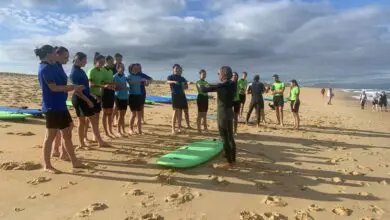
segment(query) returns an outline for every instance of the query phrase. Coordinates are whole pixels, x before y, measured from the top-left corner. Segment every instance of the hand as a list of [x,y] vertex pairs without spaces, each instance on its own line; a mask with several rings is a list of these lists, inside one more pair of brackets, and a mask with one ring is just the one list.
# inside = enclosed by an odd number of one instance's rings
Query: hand
[[99,97],[95,97],[95,98],[98,104],[99,102],[100,104],[101,100]]
[[113,85],[110,85],[112,90],[115,90],[116,89],[116,85],[112,84]]
[[86,88],[82,85],[74,85],[74,91],[80,92],[84,90]]
[[110,89],[111,85],[109,84],[105,84],[103,87],[107,89]]
[[89,99],[87,102],[89,108],[93,108],[94,106],[94,105]]

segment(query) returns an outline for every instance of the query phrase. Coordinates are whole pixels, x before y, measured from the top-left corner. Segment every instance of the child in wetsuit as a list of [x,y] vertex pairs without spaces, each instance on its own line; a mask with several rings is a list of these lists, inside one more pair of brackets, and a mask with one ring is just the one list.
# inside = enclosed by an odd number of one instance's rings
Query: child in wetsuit
[[224,152],[225,150],[226,158],[228,163],[222,165],[221,168],[228,168],[232,167],[236,160],[236,145],[234,140],[233,127],[233,103],[234,97],[236,90],[236,83],[231,80],[232,76],[232,69],[228,66],[222,66],[219,71],[219,78],[221,83],[214,85],[210,85],[201,86],[200,89],[201,92],[217,92],[217,98],[218,102],[217,107],[217,113],[218,129],[223,142]]

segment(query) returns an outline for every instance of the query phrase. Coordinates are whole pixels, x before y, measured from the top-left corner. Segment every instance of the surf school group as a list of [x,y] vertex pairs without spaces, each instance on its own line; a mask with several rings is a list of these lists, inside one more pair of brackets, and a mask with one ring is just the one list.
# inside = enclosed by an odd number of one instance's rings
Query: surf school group
[[[73,65],[68,78],[62,66],[68,63],[70,54],[68,49],[64,47],[55,47],[51,45],[45,45],[34,50],[35,54],[39,59],[38,78],[42,93],[42,111],[45,115],[46,125],[46,133],[43,145],[43,167],[45,171],[53,173],[62,173],[51,165],[51,157],[57,157],[71,162],[74,168],[85,168],[84,164],[76,157],[72,141],[72,134],[73,122],[67,107],[68,93],[73,91],[71,101],[78,118],[78,139],[82,148],[88,148],[87,142],[95,142],[100,147],[111,147],[108,143],[104,141],[99,131],[100,117],[102,111],[102,122],[105,134],[108,138],[123,137],[142,134],[142,124],[145,123],[144,116],[144,104],[146,100],[146,87],[154,80],[142,71],[142,66],[138,63],[133,63],[126,68],[122,61],[123,57],[118,53],[113,57],[95,53],[93,60],[93,67],[86,73],[83,69],[87,63],[87,55],[82,52],[75,53],[72,61]],[[201,134],[201,123],[207,132],[208,92],[218,92],[218,127],[228,160],[228,166],[232,166],[235,161],[229,160],[229,155],[235,152],[234,136],[237,132],[238,116],[242,115],[247,93],[252,95],[250,106],[246,120],[248,124],[251,113],[254,109],[257,117],[256,123],[258,127],[261,122],[265,122],[263,93],[271,91],[273,104],[279,124],[283,126],[283,108],[286,101],[283,95],[286,87],[277,74],[273,76],[275,81],[272,86],[267,88],[260,81],[260,77],[256,75],[253,82],[248,86],[247,75],[244,71],[240,80],[236,72],[232,72],[230,67],[226,66],[220,68],[218,75],[221,82],[216,85],[209,84],[206,80],[207,73],[204,69],[199,72],[199,79],[196,83],[198,94],[196,99],[198,108],[197,127]],[[173,108],[172,124],[172,134],[180,133],[183,112],[187,128],[191,128],[190,123],[187,100],[184,90],[188,89],[189,82],[182,76],[183,70],[179,64],[174,64],[172,68],[172,74],[168,76],[166,83],[170,86],[171,92],[170,100]],[[296,80],[292,80],[290,89],[289,98],[295,121],[295,128],[299,129],[299,87]],[[128,133],[125,130],[125,117],[128,106],[131,113]],[[92,128],[93,137],[87,137],[88,127]],[[114,121],[117,125],[118,133],[113,132]],[[69,78],[73,85],[68,85]]]

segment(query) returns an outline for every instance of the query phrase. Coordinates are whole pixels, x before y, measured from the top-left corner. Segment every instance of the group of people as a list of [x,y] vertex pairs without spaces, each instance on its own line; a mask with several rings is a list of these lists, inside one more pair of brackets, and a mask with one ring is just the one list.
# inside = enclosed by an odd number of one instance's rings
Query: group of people
[[[109,147],[110,145],[104,141],[99,131],[100,117],[100,112],[103,111],[102,120],[105,135],[110,138],[114,138],[118,136],[127,136],[125,130],[125,117],[128,105],[131,111],[128,135],[142,134],[142,124],[145,123],[144,116],[144,106],[146,95],[146,87],[154,80],[143,72],[140,63],[130,64],[125,75],[126,68],[122,62],[122,55],[118,53],[113,56],[106,56],[96,53],[93,60],[93,68],[86,73],[83,69],[87,63],[87,55],[81,51],[74,54],[73,66],[69,76],[72,85],[68,85],[68,77],[62,66],[69,61],[69,51],[64,47],[54,47],[50,45],[45,45],[34,50],[40,61],[38,75],[39,82],[42,90],[42,109],[46,119],[46,132],[43,149],[44,165],[44,170],[53,173],[61,173],[51,165],[51,157],[59,157],[65,160],[70,160],[74,168],[83,168],[84,166],[77,158],[73,149],[72,136],[73,123],[66,104],[69,92],[73,91],[72,103],[78,118],[78,136],[81,147],[87,147],[87,142],[97,142],[100,147]],[[198,131],[202,133],[201,124],[207,132],[207,117],[209,97],[208,93],[217,92],[217,113],[218,128],[224,147],[227,163],[223,165],[230,168],[235,162],[236,154],[234,136],[237,131],[238,117],[242,116],[247,94],[251,94],[252,98],[246,118],[248,124],[252,112],[255,108],[257,125],[265,121],[263,94],[271,91],[279,125],[283,125],[284,93],[286,86],[280,79],[278,75],[274,75],[274,83],[268,87],[261,83],[259,75],[254,76],[253,82],[248,85],[247,73],[243,72],[241,78],[228,66],[224,66],[219,69],[219,84],[209,84],[206,80],[207,74],[205,70],[201,70],[196,85],[198,91],[197,102],[198,109],[197,124]],[[172,120],[172,133],[180,132],[183,112],[188,128],[191,128],[185,91],[190,83],[182,76],[183,70],[179,63],[172,66],[172,74],[168,76],[166,83],[170,85],[171,90],[173,111]],[[295,120],[294,127],[299,128],[300,89],[296,80],[292,80],[289,95],[292,110]],[[93,138],[89,139],[87,135],[88,127],[92,128]],[[113,128],[113,123],[117,124],[118,133],[114,135]]]
[[[387,111],[387,96],[385,91],[381,91],[383,92],[376,92],[373,97],[372,104],[372,110],[374,111],[378,111],[382,112]],[[360,101],[361,107],[363,110],[367,102],[368,98],[367,99],[367,94],[365,90],[362,90],[361,94],[360,95]]]

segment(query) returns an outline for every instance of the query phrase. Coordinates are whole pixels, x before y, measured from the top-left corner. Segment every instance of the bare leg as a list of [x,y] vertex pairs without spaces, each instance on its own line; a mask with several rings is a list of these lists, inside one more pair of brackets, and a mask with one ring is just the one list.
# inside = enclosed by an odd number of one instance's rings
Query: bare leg
[[176,110],[178,111],[177,114],[178,128],[178,132],[181,132],[182,126],[182,114],[183,110],[182,109],[178,109],[180,110]]
[[235,136],[237,133],[238,121],[239,113],[234,113],[234,132],[233,130]]
[[99,146],[99,147],[110,146],[105,142],[104,142],[100,134],[100,131],[98,126],[99,120],[98,115],[96,114],[93,116],[89,117],[89,121],[90,121],[92,126],[92,130],[97,142],[98,142]]
[[190,124],[189,111],[188,109],[184,109],[184,114],[187,126],[188,129],[191,129],[192,128]]
[[109,135],[108,122],[109,113],[108,115],[108,109],[104,109],[103,112],[103,126],[105,134],[107,137],[112,138],[110,134]]
[[172,119],[172,125],[171,123],[172,127],[172,134],[175,134],[176,133],[175,129],[176,123],[178,112],[180,110],[175,109],[173,110]]
[[277,119],[279,126],[281,124],[280,117],[279,107],[277,106],[275,110]]
[[61,138],[61,134],[60,131],[57,131],[54,141],[53,140],[51,155],[53,157],[59,157],[60,155]]
[[265,116],[265,112],[263,107],[261,110],[261,118],[263,119],[260,119],[264,122],[262,123],[266,123]]
[[142,135],[143,134],[142,131],[142,111],[138,111],[136,112],[137,120],[138,134]]
[[200,115],[203,113],[199,112],[198,111],[197,121],[197,125],[198,133],[201,133],[201,120],[202,116]]
[[80,145],[82,147],[88,147],[85,142],[84,139],[85,141],[85,132],[86,118],[84,117],[79,117],[79,119],[78,133]]
[[144,108],[143,106],[141,113],[142,119],[142,123],[145,124],[146,124],[145,118],[144,115]]
[[123,136],[125,136],[125,118],[126,110],[121,110],[119,113],[118,128],[119,133]]
[[278,111],[280,112],[280,122],[281,120],[280,125],[283,126],[284,126],[284,119],[283,115],[284,117],[283,112],[283,107],[278,107]]
[[72,128],[70,125],[69,127],[62,130],[61,131],[62,136],[63,138],[66,151],[67,152],[72,164],[73,168],[83,168],[83,164],[77,159],[75,154],[73,145],[72,140]]
[[204,129],[207,133],[208,131],[207,116],[207,112],[205,112],[203,113],[202,114],[203,121],[204,125],[203,123],[204,127]]
[[113,132],[113,109],[111,108],[112,109],[107,109],[108,111],[107,110],[108,118],[108,130],[111,136],[115,137],[114,133]]
[[43,145],[43,160],[44,158],[43,164],[44,162],[43,167],[44,171],[54,173],[56,174],[61,172],[57,170],[51,165],[51,163],[50,159],[52,148],[53,142],[57,134],[58,129],[47,129]]
[[129,135],[133,135],[135,134],[134,129],[134,124],[136,116],[136,111],[132,111],[131,114],[129,129]]

